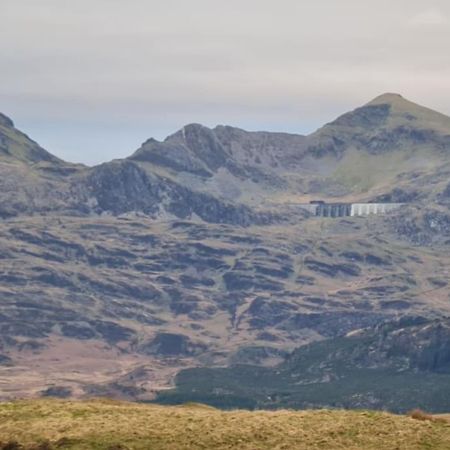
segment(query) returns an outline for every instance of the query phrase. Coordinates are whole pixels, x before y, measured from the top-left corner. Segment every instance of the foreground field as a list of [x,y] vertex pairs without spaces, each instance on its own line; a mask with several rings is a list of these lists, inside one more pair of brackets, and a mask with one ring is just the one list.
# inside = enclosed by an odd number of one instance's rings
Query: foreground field
[[[82,402],[78,401],[61,401],[39,400],[35,401],[7,402],[0,405],[0,448],[51,449],[55,448],[76,449],[152,449],[156,450],[201,449],[347,449],[450,449],[450,424],[444,421],[418,420],[408,417],[368,411],[297,411],[256,412],[240,411],[224,412],[201,405],[190,405],[175,407],[137,404],[100,400]],[[14,446],[13,440],[20,444]]]

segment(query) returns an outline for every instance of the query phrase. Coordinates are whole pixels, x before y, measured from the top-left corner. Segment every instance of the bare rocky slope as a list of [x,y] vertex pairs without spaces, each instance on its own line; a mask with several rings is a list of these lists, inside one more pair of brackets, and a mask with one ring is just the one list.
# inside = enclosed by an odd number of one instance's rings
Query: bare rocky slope
[[[350,332],[407,316],[437,321],[449,315],[450,171],[450,119],[392,94],[386,94],[345,115],[308,136],[263,132],[249,132],[224,125],[211,129],[193,123],[161,142],[150,139],[128,158],[90,167],[67,163],[51,155],[17,129],[8,117],[0,115],[0,396],[4,398],[28,395],[112,395],[138,399],[153,399],[154,392],[171,385],[175,374],[184,367],[210,367],[246,363],[269,366],[282,363],[293,349],[317,341],[344,336]],[[312,217],[297,204],[314,199],[330,201],[378,201],[407,203],[402,209],[384,216],[331,219]]]

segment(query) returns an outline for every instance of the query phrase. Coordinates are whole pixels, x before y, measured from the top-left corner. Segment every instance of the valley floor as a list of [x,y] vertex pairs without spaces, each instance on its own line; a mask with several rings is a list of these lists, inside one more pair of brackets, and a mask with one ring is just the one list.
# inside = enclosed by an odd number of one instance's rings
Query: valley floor
[[[450,423],[445,421],[415,420],[409,417],[369,411],[296,411],[282,410],[273,412],[261,411],[238,411],[224,412],[206,406],[193,404],[175,407],[129,403],[105,400],[80,401],[38,400],[0,403],[0,443],[0,448],[48,449],[56,448],[77,449],[155,449],[175,450],[182,449],[336,449],[397,449],[401,450],[428,449],[450,449]],[[20,446],[11,446],[11,441],[16,441]],[[4,447],[9,441],[10,447]]]

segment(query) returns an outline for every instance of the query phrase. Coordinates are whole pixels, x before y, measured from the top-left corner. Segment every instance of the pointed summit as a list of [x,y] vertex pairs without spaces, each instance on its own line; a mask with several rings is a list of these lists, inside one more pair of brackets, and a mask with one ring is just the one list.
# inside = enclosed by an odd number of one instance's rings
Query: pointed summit
[[407,152],[423,152],[426,158],[430,157],[431,148],[435,149],[437,153],[448,145],[450,137],[450,118],[442,114],[412,102],[397,94],[385,93],[359,108],[344,114],[332,122],[326,125],[308,137],[308,145],[315,155],[328,155],[340,159],[353,151],[357,151],[363,154],[377,155],[382,154],[393,154],[398,151]]
[[[328,135],[333,128],[333,133],[340,133],[344,131],[347,135],[352,132],[363,133],[373,133],[375,129],[382,129],[386,130],[399,129],[404,126],[409,129],[426,130],[445,135],[450,135],[450,117],[410,101],[399,94],[395,93],[386,93],[379,96],[362,106],[341,116],[315,133],[326,131]],[[337,131],[337,126],[342,131]]]
[[389,104],[397,103],[402,102],[408,102],[403,96],[397,93],[385,93],[383,94],[378,96],[374,99],[368,103],[368,105]]
[[414,112],[422,111],[426,110],[431,111],[426,108],[415,103],[405,98],[401,95],[397,93],[385,93],[375,98],[364,106],[372,106],[389,105],[392,113],[409,113],[414,114]]
[[388,105],[389,107],[389,120],[392,125],[399,126],[402,122],[409,125],[413,124],[416,128],[433,130],[445,134],[450,134],[450,118],[445,115],[411,101],[396,93],[386,93],[377,97],[364,106],[366,107]]

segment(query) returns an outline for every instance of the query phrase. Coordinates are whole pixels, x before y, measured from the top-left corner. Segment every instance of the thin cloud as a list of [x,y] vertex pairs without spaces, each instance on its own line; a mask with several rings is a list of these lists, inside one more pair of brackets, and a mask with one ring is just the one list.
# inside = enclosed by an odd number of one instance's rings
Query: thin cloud
[[448,25],[450,22],[449,17],[441,11],[437,9],[431,9],[419,13],[411,18],[409,22],[411,26],[418,27],[426,27],[441,26]]

